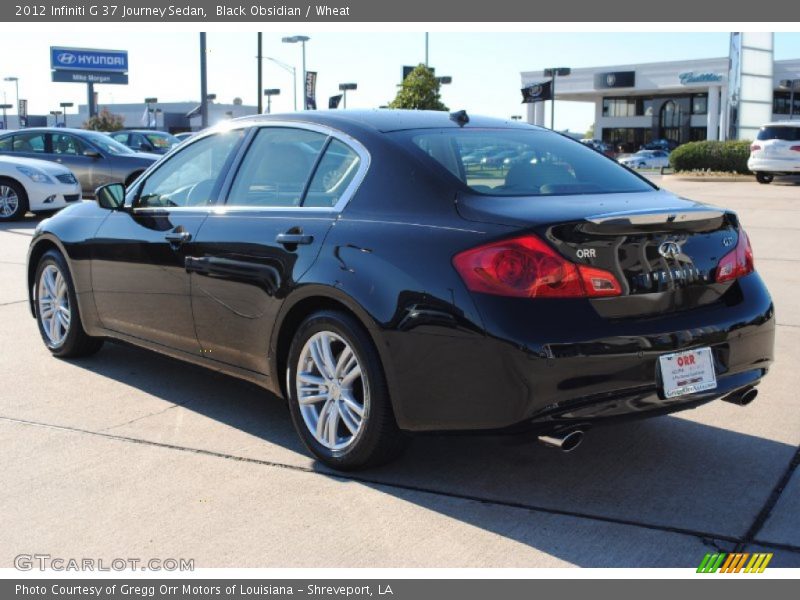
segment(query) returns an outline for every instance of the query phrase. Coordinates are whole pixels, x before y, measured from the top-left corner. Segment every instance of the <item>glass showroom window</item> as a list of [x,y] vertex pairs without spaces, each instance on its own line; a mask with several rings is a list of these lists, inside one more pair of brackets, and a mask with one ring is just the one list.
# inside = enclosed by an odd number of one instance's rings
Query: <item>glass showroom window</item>
[[707,108],[708,98],[707,94],[696,94],[692,96],[692,108],[691,113],[700,115],[707,114]]

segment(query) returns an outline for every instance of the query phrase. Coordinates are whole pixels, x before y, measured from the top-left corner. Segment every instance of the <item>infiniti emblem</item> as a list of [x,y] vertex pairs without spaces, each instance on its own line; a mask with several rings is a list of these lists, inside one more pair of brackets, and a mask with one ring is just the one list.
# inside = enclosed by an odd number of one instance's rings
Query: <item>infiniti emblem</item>
[[681,253],[679,245],[673,241],[668,241],[661,244],[658,249],[659,254],[665,258],[670,259],[674,259],[678,257]]

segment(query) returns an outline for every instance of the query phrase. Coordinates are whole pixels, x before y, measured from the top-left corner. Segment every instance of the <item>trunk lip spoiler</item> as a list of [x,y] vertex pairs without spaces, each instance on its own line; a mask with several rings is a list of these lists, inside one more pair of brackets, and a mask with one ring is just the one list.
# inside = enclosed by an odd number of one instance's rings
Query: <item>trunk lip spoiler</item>
[[635,209],[628,211],[623,211],[586,217],[586,221],[599,225],[644,225],[664,223],[678,223],[708,220],[722,217],[728,212],[722,209],[677,210],[661,209],[650,211],[643,211]]

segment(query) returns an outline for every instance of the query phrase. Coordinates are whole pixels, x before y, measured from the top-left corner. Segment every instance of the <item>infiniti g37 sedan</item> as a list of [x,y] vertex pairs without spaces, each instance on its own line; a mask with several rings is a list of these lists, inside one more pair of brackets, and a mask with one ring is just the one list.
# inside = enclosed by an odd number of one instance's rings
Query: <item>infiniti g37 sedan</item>
[[[578,142],[530,125],[452,113],[380,110],[316,112],[238,119],[194,137],[146,171],[131,187],[113,183],[97,190],[97,203],[81,202],[40,223],[30,246],[28,265],[29,302],[45,344],[56,357],[91,355],[108,339],[122,340],[255,382],[286,399],[295,428],[308,450],[324,463],[343,470],[375,465],[397,456],[413,431],[520,431],[567,451],[592,427],[629,418],[662,415],[721,398],[743,406],[752,400],[773,359],[775,320],[772,300],[754,265],[750,242],[735,212],[677,197]],[[462,161],[489,148],[531,156],[506,168],[488,169]]]

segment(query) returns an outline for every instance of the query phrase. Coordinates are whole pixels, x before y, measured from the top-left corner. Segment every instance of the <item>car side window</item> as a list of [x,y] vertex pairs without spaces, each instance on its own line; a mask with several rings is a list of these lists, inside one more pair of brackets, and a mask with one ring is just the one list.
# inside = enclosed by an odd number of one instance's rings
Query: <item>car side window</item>
[[120,132],[122,133],[116,133],[111,135],[112,139],[113,139],[118,142],[123,144],[127,144],[128,137],[128,133],[124,133]]
[[208,136],[189,145],[169,159],[147,177],[134,204],[134,208],[155,207],[206,206],[214,202],[213,191],[233,153],[244,135],[244,130],[234,130]]
[[29,133],[23,133],[14,135],[12,144],[13,144],[13,152],[45,153],[46,149],[45,138],[45,133],[31,132]]
[[63,134],[52,134],[52,151],[54,154],[65,155],[81,155],[85,149],[83,145],[78,139],[71,135]]
[[332,139],[319,163],[309,186],[307,194],[302,205],[306,207],[331,207],[335,206],[357,174],[361,160],[358,154],[343,142],[337,139]]
[[300,129],[277,127],[264,127],[259,130],[238,170],[227,200],[227,205],[240,206],[269,207],[299,207],[307,184],[321,151],[327,138],[326,134]]

